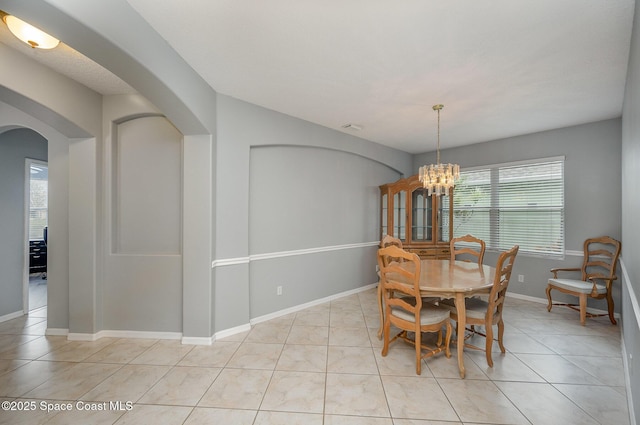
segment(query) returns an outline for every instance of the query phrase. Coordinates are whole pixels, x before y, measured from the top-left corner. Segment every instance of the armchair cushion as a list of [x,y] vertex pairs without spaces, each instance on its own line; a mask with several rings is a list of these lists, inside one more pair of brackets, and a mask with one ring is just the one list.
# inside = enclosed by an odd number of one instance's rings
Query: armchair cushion
[[[593,282],[587,282],[576,279],[552,279],[554,278],[548,280],[548,283],[556,287],[579,293],[583,293],[588,294],[592,293],[593,287]],[[596,283],[596,290],[598,294],[607,294],[607,289],[605,285]]]

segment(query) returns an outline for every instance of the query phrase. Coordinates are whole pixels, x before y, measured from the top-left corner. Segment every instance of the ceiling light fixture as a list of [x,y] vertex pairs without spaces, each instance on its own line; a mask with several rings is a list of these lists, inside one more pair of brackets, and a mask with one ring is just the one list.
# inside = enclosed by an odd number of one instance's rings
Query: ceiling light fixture
[[2,15],[2,19],[13,34],[16,37],[33,48],[48,49],[53,49],[59,44],[59,40],[14,16],[4,13]]
[[440,112],[445,106],[441,104],[433,105],[433,110],[437,111],[438,117],[437,150],[437,163],[420,167],[419,172],[419,180],[428,191],[429,196],[433,194],[437,196],[448,194],[450,188],[454,187],[456,182],[459,178],[459,164],[440,164]]

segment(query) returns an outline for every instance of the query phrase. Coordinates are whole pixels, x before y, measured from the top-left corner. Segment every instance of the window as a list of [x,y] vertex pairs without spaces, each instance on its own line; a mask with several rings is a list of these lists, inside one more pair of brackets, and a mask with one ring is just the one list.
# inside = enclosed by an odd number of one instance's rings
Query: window
[[30,191],[29,214],[29,240],[44,240],[44,229],[47,225],[48,217],[48,212],[47,208],[48,202],[48,168],[46,164],[36,163],[35,162],[30,165],[30,182],[29,187]]
[[454,236],[460,236],[469,233],[486,241],[488,249],[507,250],[516,244],[520,246],[520,252],[544,256],[562,257],[564,250],[564,157],[539,160],[532,162],[524,162],[496,165],[461,171],[460,182],[455,186],[454,207]]

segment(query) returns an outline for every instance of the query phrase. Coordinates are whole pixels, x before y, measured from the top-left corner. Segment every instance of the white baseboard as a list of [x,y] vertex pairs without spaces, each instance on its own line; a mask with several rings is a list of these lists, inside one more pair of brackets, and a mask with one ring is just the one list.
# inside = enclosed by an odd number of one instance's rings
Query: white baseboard
[[629,365],[628,361],[629,359],[626,347],[624,338],[621,338],[622,352],[623,363],[623,367],[625,374],[625,386],[627,395],[628,407],[629,411],[630,423],[634,424],[638,423],[635,419],[635,415],[634,406],[631,389],[631,381],[629,370]]
[[253,325],[299,311],[337,299],[365,291],[376,287],[378,282],[350,290],[333,295],[289,308],[251,319],[250,324]]
[[253,325],[280,317],[318,305],[337,299],[365,291],[377,287],[377,282],[372,284],[371,284],[354,289],[342,292],[334,295],[309,302],[254,318],[250,320],[250,323],[229,329],[223,330],[216,333],[213,338],[214,341],[240,333],[249,331]]
[[24,313],[22,310],[11,313],[10,313],[6,315],[0,316],[0,323],[20,317],[24,315]]
[[214,341],[214,337],[185,337],[183,336],[181,340],[182,345],[212,345],[213,341]]
[[80,341],[95,341],[101,338],[107,337],[118,338],[145,339],[156,339],[175,340],[179,340],[182,338],[182,334],[178,332],[153,332],[141,331],[119,330],[103,330],[93,334],[85,333],[73,333],[69,332],[67,336],[69,340]]
[[[620,267],[623,277],[623,281],[629,295],[629,300],[632,307],[633,313],[628,315],[636,318],[635,326],[632,324],[623,323],[623,337],[621,338],[622,348],[623,366],[625,374],[625,382],[630,420],[630,423],[637,423],[634,408],[634,398],[631,389],[631,377],[629,361],[632,360],[629,356],[636,353],[628,353],[627,350],[624,337],[627,332],[631,335],[633,332],[640,331],[640,305],[638,301],[638,298],[632,285],[623,259],[620,259]],[[625,331],[626,324],[629,330]],[[630,337],[632,342],[634,339]]]
[[220,331],[215,333],[213,337],[213,341],[224,338],[244,332],[251,330],[251,325],[249,324],[244,324],[239,326]]
[[[507,292],[506,296],[511,298],[524,300],[542,304],[547,305],[549,301],[545,298],[534,297],[515,293],[511,293]],[[590,307],[586,309],[589,313],[596,314],[608,314],[608,311],[599,309],[591,308]],[[614,317],[618,319],[620,318],[620,313],[614,313]]]
[[45,335],[52,336],[68,336],[69,333],[68,329],[56,328],[47,328],[45,332]]
[[548,301],[544,298],[534,297],[515,293],[511,292],[507,292],[506,297],[508,297],[534,302],[536,303],[547,304]]
[[81,333],[68,333],[67,335],[67,339],[71,341],[94,341],[98,340],[101,336],[98,334],[101,334],[99,332],[95,334]]

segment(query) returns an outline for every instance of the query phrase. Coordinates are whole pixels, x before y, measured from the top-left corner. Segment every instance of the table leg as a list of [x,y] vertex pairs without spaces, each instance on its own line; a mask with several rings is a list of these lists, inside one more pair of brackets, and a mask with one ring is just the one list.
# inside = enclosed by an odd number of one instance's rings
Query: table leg
[[459,369],[461,378],[465,378],[464,355],[465,336],[466,320],[466,313],[465,298],[463,293],[456,293],[455,303],[456,307],[457,315],[457,353]]

